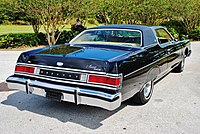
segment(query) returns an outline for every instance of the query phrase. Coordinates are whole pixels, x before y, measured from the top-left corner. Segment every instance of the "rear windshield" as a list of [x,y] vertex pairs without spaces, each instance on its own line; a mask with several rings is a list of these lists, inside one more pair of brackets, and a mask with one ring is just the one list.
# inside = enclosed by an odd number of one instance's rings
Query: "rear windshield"
[[102,44],[117,45],[134,46],[141,46],[142,42],[141,43],[142,37],[141,32],[137,30],[126,30],[122,29],[122,30],[117,29],[113,30],[107,30],[97,29],[98,30],[91,29],[93,30],[89,30],[85,31],[70,42],[72,44]]

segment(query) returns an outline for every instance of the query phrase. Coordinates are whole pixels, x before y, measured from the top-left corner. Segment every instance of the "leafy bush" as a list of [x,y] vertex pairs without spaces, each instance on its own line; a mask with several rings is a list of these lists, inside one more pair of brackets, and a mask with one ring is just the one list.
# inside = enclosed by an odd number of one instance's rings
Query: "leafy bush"
[[[62,32],[56,44],[63,44],[70,41],[72,39],[80,32],[69,31],[66,30],[62,31]],[[39,38],[38,43],[39,44],[44,45],[48,45],[48,40],[47,42],[46,35],[45,34],[40,32],[38,35],[38,40]]]
[[57,44],[62,44],[68,42],[76,36],[79,32],[68,31],[64,30],[61,34],[59,40],[58,39]]
[[189,36],[189,38],[196,41],[200,41],[200,26],[196,28],[195,28]]
[[184,26],[184,24],[180,21],[174,20],[170,20],[172,21],[168,21],[160,24],[161,25],[166,26],[170,32],[175,38],[183,40],[185,39],[189,39],[188,38],[192,40],[200,41],[200,26],[195,28],[196,29],[193,29],[191,33],[188,34],[190,35],[187,34],[186,29]]
[[175,39],[178,39],[179,38],[179,34],[175,29],[171,27],[172,28],[168,28],[169,32],[172,34]]
[[38,43],[40,45],[48,45],[48,40],[47,42],[46,35],[43,33],[41,32],[37,34],[38,40],[39,38]]
[[[15,34],[8,34],[0,35],[0,48],[15,48],[24,46],[28,46],[30,47],[40,45],[48,45],[48,43],[46,39],[46,35],[43,33],[36,34],[34,33],[19,33]],[[78,32],[67,31],[63,31],[60,36],[59,40],[58,40],[57,44],[62,44],[68,42],[78,34]]]
[[33,46],[37,46],[38,44],[39,39],[37,35],[33,33],[21,33],[19,34],[9,34],[1,35],[0,38],[0,48],[10,48],[8,47],[14,48],[24,46],[28,46],[32,47]]
[[167,21],[160,24],[161,25],[167,27],[167,29],[171,32],[173,32],[171,34],[175,36],[177,36],[177,33],[178,35],[179,36],[174,38],[181,39],[185,39],[187,37],[187,33],[183,23],[181,21],[173,20],[169,20],[171,21]]
[[14,21],[12,24],[19,25],[29,25],[31,24],[27,21],[19,20]]
[[11,24],[13,23],[8,20],[4,20],[3,19],[2,24],[7,25],[13,25]]

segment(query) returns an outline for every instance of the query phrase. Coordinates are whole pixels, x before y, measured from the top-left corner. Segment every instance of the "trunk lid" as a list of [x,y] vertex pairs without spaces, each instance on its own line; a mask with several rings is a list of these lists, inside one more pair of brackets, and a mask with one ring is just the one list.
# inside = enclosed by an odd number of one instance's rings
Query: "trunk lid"
[[[26,62],[30,64],[36,64],[40,65],[58,67],[67,68],[80,69],[93,71],[108,72],[112,70],[116,64],[112,62],[117,60],[117,59],[128,55],[133,51],[127,50],[121,50],[104,48],[84,47],[74,47],[66,45],[59,45],[51,48],[47,47],[47,48],[40,49],[37,51],[30,51],[22,54],[20,57],[27,57],[28,54],[28,58],[23,62]],[[22,58],[19,58],[18,62],[22,62]]]

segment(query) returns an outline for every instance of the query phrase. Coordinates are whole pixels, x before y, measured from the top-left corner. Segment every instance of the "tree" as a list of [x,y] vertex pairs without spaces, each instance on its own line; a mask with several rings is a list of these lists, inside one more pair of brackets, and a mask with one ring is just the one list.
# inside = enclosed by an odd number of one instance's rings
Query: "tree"
[[96,7],[93,8],[96,10],[96,14],[98,18],[106,24],[120,24],[125,22],[123,21],[128,19],[126,18],[129,18],[130,12],[130,8],[132,1],[126,0],[96,0]]
[[134,0],[132,4],[133,6],[132,6],[130,11],[132,11],[132,17],[136,20],[143,24],[148,25],[159,25],[162,21],[166,19],[168,14],[167,12],[168,4],[166,0]]
[[97,14],[104,20],[105,24],[112,24],[131,23],[131,24],[135,23],[139,24],[137,23],[148,25],[155,25],[161,22],[158,21],[160,21],[167,18],[167,14],[166,10],[168,6],[167,7],[167,2],[164,0],[150,0],[152,1],[146,0],[136,0],[132,1],[128,0],[96,0],[96,4],[97,6],[93,9],[97,10]]
[[[73,3],[74,1],[73,10],[73,15],[72,13],[73,18],[77,18],[85,21],[83,22],[86,22],[89,17],[92,18],[94,18],[95,17],[97,4],[94,0],[74,0]],[[85,25],[87,23],[84,23],[84,27]]]
[[199,10],[200,8],[200,4],[199,0],[169,0],[171,12],[170,13],[172,14],[172,18],[176,20],[180,20],[185,28],[187,32],[187,34],[190,34],[196,27],[200,25],[200,14]]
[[22,20],[25,21],[30,22],[31,26],[32,24],[33,30],[36,34],[37,33],[39,32],[40,26],[40,22],[37,16],[35,16],[30,12],[29,11],[29,7],[28,9],[27,4],[25,0],[1,0],[0,3],[0,10],[2,13],[0,14],[4,17],[3,19],[14,22],[18,20]]
[[51,46],[55,45],[64,27],[67,22],[67,20],[71,14],[72,12],[70,6],[73,3],[69,0],[42,0],[44,1],[36,0],[21,0],[22,3],[26,6],[28,10],[27,12],[36,18],[38,18],[40,22],[44,28],[45,32],[46,32],[46,36],[49,46]]
[[12,2],[13,4],[17,3],[12,0],[0,0],[0,14],[1,12],[0,18],[3,20],[1,21],[6,20],[11,21],[15,20],[15,15],[14,14],[18,12],[14,11],[12,6],[11,5]]

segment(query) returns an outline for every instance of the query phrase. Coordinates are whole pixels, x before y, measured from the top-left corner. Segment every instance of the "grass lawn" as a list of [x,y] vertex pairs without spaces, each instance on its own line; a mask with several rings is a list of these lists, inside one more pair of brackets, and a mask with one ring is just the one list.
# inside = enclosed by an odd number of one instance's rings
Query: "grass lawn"
[[[10,33],[33,33],[33,30],[31,25],[0,25],[0,35]],[[66,25],[64,29],[66,30],[70,30],[71,26],[70,25]],[[85,26],[88,28],[93,27],[96,25],[88,24]],[[44,30],[42,26],[40,29],[40,32],[44,32]]]
[[0,34],[15,33],[33,33],[33,31],[32,26],[28,25],[0,25]]

